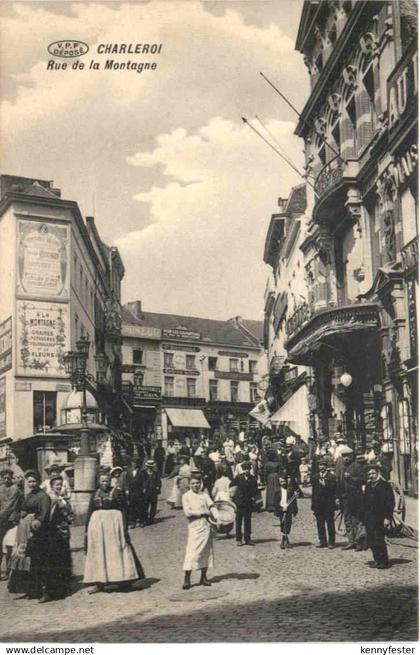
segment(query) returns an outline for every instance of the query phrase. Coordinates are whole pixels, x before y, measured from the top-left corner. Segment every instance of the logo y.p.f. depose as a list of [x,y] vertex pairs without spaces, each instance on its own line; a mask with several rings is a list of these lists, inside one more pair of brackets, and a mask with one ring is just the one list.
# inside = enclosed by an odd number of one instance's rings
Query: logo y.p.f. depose
[[85,43],[81,41],[72,39],[64,40],[54,42],[48,45],[48,52],[52,55],[58,57],[66,58],[79,57],[85,55],[89,50],[89,46]]

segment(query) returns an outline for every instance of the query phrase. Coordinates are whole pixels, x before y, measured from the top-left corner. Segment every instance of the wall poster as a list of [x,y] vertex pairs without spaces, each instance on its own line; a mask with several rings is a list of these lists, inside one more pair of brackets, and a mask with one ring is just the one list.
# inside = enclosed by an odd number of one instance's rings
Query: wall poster
[[69,257],[69,226],[44,221],[32,220],[19,220],[17,235],[17,294],[21,297],[46,297],[67,300],[69,296],[69,280],[70,276]]
[[6,378],[2,377],[0,380],[0,439],[4,439],[7,435],[6,428]]
[[51,377],[66,377],[63,361],[63,354],[69,350],[69,309],[67,305],[60,303],[27,301],[17,300],[17,375]]

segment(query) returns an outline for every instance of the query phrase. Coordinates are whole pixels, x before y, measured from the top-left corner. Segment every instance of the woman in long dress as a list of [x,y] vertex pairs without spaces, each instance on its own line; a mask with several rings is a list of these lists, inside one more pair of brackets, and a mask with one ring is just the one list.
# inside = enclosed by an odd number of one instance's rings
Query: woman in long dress
[[141,564],[132,546],[128,533],[127,526],[125,501],[123,492],[117,487],[111,488],[111,477],[107,474],[99,477],[99,489],[92,495],[87,524],[87,551],[83,583],[95,585],[88,593],[96,593],[102,591],[107,583],[116,583],[125,587],[135,581],[145,577]]
[[73,515],[72,508],[69,501],[63,495],[63,486],[64,482],[61,475],[57,475],[50,478],[50,490],[51,506],[48,531],[48,571],[46,589],[46,593],[50,600],[54,599],[63,598],[69,593],[72,574],[72,563],[70,547],[70,525],[73,519]]
[[174,483],[171,494],[167,500],[167,503],[172,507],[179,510],[182,506],[182,496],[190,489],[191,468],[187,462],[187,458],[183,457],[179,457],[179,465],[169,477],[174,477]]
[[41,477],[38,471],[26,471],[25,476],[28,492],[23,501],[21,509],[21,518],[18,526],[15,545],[12,552],[8,588],[11,593],[24,593],[26,598],[39,598],[41,602],[45,602],[49,599],[46,593],[46,586],[48,578],[48,530],[51,502],[50,497],[40,487]]
[[209,517],[216,514],[215,506],[207,492],[200,491],[201,479],[197,476],[190,479],[190,490],[185,493],[182,498],[182,503],[184,512],[189,522],[188,527],[188,538],[183,568],[185,575],[183,589],[189,589],[191,586],[191,572],[194,570],[201,570],[200,584],[206,586],[212,585],[207,578],[207,568],[213,566],[214,561],[213,554],[213,545],[212,528],[208,520]]

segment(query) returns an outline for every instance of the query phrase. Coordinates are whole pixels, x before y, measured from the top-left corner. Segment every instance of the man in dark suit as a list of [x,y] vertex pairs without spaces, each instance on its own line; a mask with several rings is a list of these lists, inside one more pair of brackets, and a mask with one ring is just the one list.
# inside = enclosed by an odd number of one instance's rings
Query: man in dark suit
[[156,513],[158,498],[161,491],[161,479],[155,467],[155,462],[152,460],[148,460],[144,469],[139,473],[138,480],[138,487],[140,499],[140,527],[152,524]]
[[380,474],[382,468],[378,465],[370,465],[368,472],[368,479],[364,494],[365,525],[368,545],[372,550],[374,561],[372,568],[385,569],[389,567],[388,553],[385,541],[385,535],[384,526],[391,521],[394,509],[395,503],[393,492],[389,483]]
[[165,459],[166,455],[166,451],[162,445],[162,441],[158,439],[156,447],[154,451],[153,458],[160,478],[162,477]]
[[237,507],[236,520],[236,539],[238,547],[243,545],[242,536],[242,522],[244,525],[244,535],[245,545],[253,546],[251,539],[251,519],[253,507],[258,491],[258,486],[255,477],[250,474],[251,465],[249,461],[242,464],[243,473],[235,477],[229,487],[236,487],[236,491],[234,501]]
[[326,526],[328,533],[328,548],[332,549],[335,545],[335,536],[334,513],[336,506],[337,490],[336,479],[334,473],[328,469],[328,462],[325,458],[318,461],[318,473],[315,473],[313,479],[311,508],[316,518],[319,541],[317,548],[323,548],[327,547],[327,541]]

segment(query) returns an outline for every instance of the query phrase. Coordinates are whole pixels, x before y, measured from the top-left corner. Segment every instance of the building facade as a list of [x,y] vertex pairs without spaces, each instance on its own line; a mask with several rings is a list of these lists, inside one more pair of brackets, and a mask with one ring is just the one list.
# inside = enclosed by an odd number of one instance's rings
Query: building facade
[[307,441],[310,434],[310,412],[308,402],[311,378],[305,366],[289,364],[287,357],[286,344],[290,327],[290,322],[303,302],[307,302],[307,289],[304,276],[304,257],[300,246],[305,234],[306,224],[306,185],[303,183],[293,188],[288,198],[278,200],[279,212],[272,215],[267,233],[264,251],[264,261],[272,269],[266,285],[265,299],[264,345],[268,358],[269,385],[266,394],[270,400],[271,422],[274,427],[286,426]]
[[289,324],[286,346],[289,362],[312,367],[314,379],[314,429],[317,436],[330,436],[338,429],[343,429],[355,447],[365,449],[377,438],[392,458],[394,478],[411,494],[417,494],[417,301],[418,297],[417,174],[418,149],[417,142],[417,4],[413,1],[359,1],[304,2],[296,47],[304,56],[311,82],[311,90],[295,131],[304,140],[308,181],[308,208],[310,220],[302,246],[308,295]]
[[123,306],[123,383],[127,400],[133,407],[132,432],[135,437],[167,440],[176,437],[181,439],[197,436],[201,433],[212,435],[216,430],[224,433],[234,430],[248,429],[257,425],[249,415],[258,400],[259,364],[262,358],[262,321],[244,321],[238,317],[229,321],[219,321],[143,311],[139,300]]
[[[73,392],[64,367],[64,353],[75,348],[80,336],[87,336],[91,344],[87,365],[88,419],[92,429],[91,451],[98,452],[103,426],[115,424],[123,411],[121,391],[121,323],[120,290],[124,268],[117,249],[107,247],[100,239],[93,216],[84,220],[76,202],[61,199],[61,192],[48,181],[5,175],[1,175],[0,183],[0,462],[6,466],[12,455],[17,455],[23,467],[39,465],[41,471],[48,458],[66,461],[70,449],[77,453],[82,401],[80,392]],[[100,385],[97,381],[96,355],[104,355],[105,365]]]

